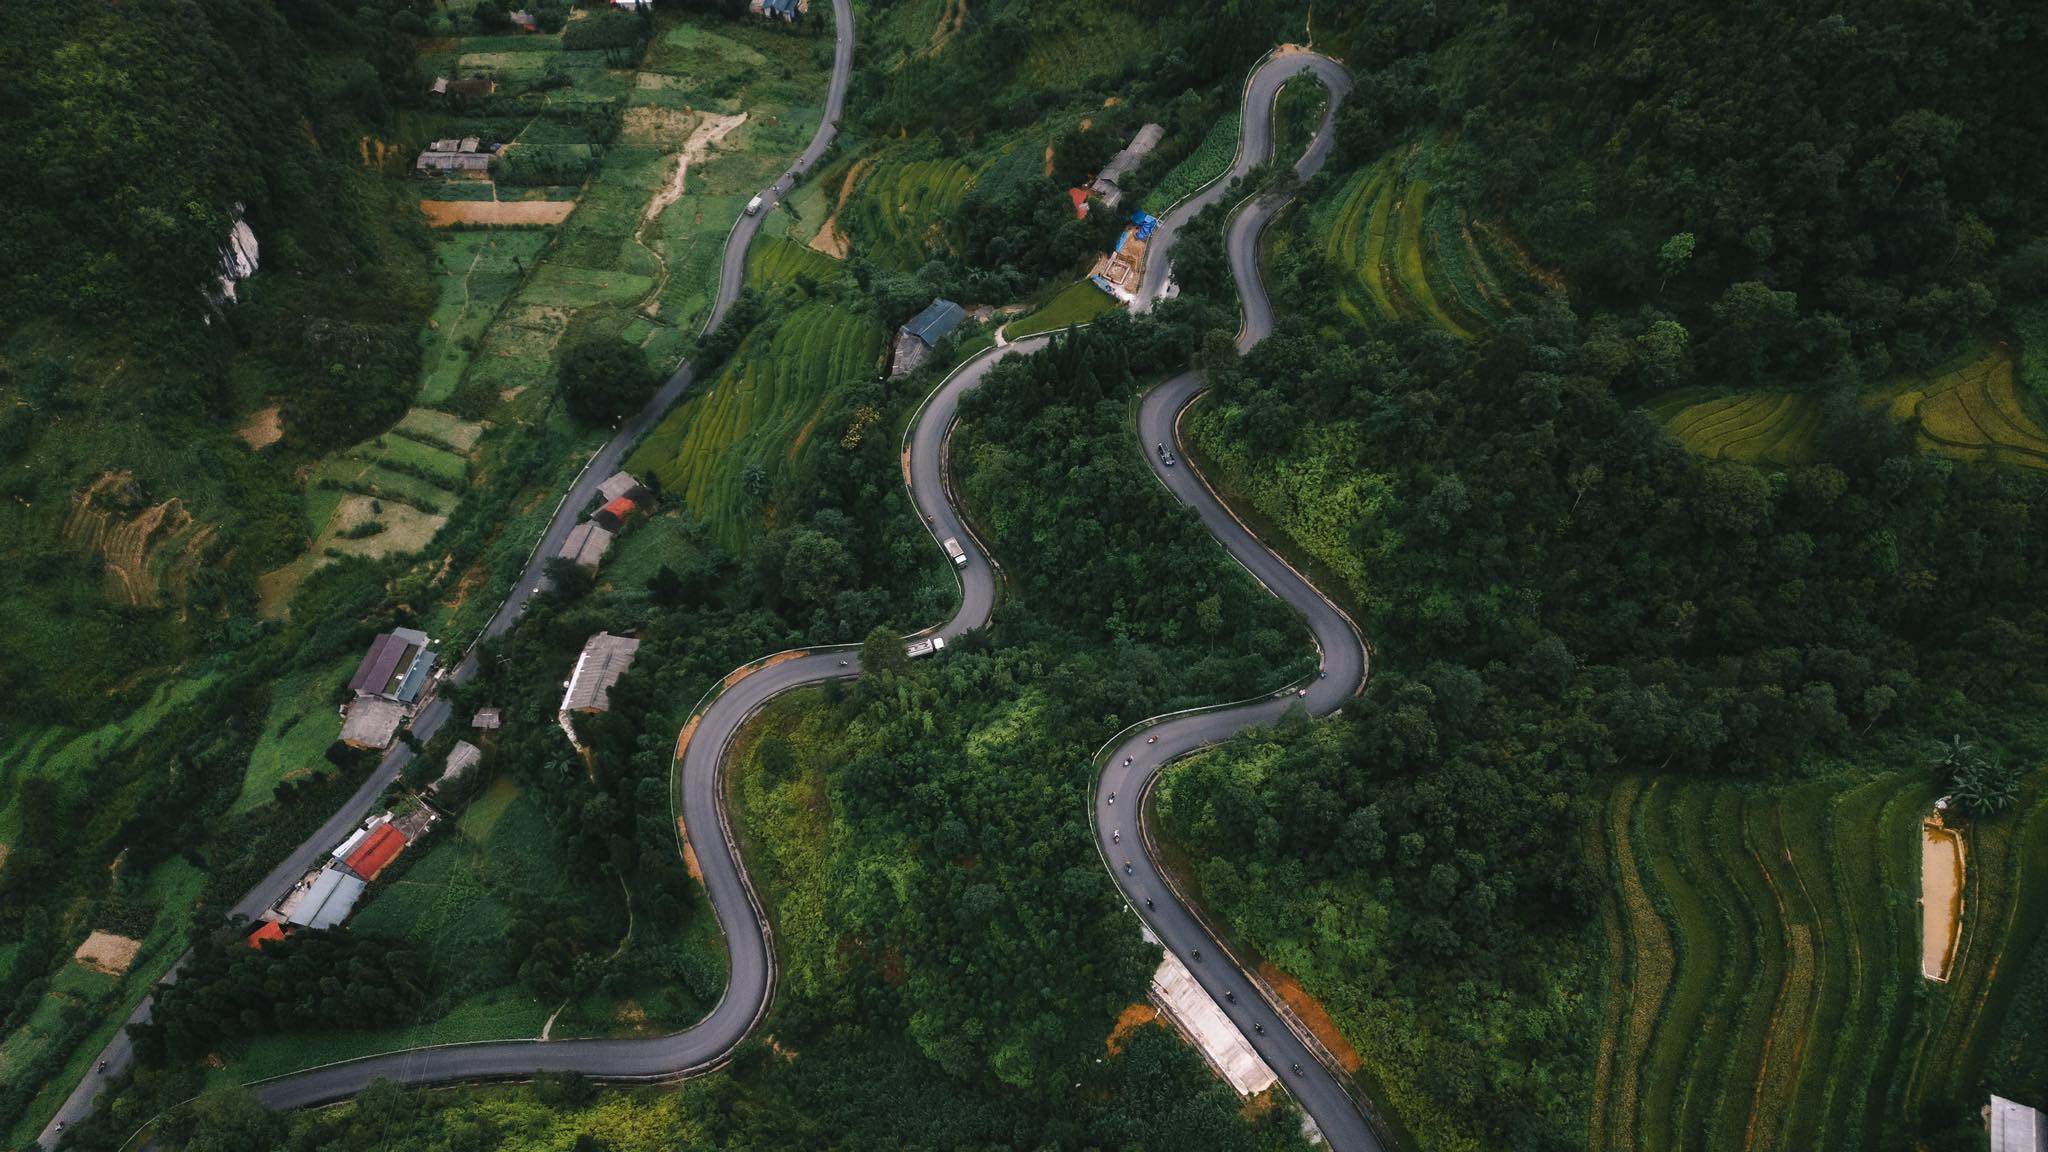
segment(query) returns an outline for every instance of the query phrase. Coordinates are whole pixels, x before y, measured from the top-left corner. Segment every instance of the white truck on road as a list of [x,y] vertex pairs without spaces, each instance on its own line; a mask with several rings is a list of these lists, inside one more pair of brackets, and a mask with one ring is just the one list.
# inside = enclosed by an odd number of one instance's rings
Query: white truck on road
[[967,553],[957,539],[948,537],[943,542],[944,550],[956,567],[966,568],[968,561]]
[[915,641],[906,646],[906,656],[915,659],[941,652],[945,649],[945,639],[939,635]]
[[763,204],[763,197],[760,195],[756,195],[749,201],[744,210],[747,215],[754,215],[758,214]]

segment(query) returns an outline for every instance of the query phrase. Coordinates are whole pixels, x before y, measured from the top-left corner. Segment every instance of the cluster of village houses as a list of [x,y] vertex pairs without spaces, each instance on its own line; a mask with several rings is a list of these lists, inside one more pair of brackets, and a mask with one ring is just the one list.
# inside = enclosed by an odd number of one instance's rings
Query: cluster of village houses
[[[448,752],[436,779],[412,802],[368,820],[349,833],[275,905],[263,913],[247,940],[252,947],[283,938],[297,928],[331,928],[345,921],[368,886],[442,817],[438,807],[483,763],[484,749],[468,740],[458,740]],[[431,638],[415,628],[396,628],[375,638],[349,681],[340,739],[359,749],[382,750],[390,747],[401,725],[415,716],[430,697],[438,658]],[[589,638],[565,686],[556,721],[574,745],[580,746],[572,718],[608,711],[610,691],[630,667],[640,643],[637,639],[600,632]],[[572,532],[560,555],[594,570],[605,549],[648,493],[631,475],[621,472],[601,484],[602,505]],[[502,709],[487,706],[474,713],[470,726],[484,742],[503,725]]]

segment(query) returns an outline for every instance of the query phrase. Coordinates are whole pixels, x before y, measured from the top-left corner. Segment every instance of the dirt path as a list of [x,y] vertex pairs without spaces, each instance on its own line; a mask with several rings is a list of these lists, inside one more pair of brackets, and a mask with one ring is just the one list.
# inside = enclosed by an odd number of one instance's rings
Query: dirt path
[[706,114],[702,122],[695,127],[676,158],[676,163],[671,180],[651,198],[633,235],[634,241],[655,259],[660,270],[641,306],[642,313],[650,318],[658,318],[661,296],[669,276],[669,265],[662,251],[647,240],[646,235],[664,210],[678,201],[684,193],[687,170],[692,163],[703,163],[712,147],[746,121],[749,114],[743,112],[731,115]]
[[851,166],[845,175],[831,213],[821,225],[818,234],[809,242],[809,247],[836,259],[845,260],[848,254],[848,238],[838,230],[837,220],[859,179],[872,165],[872,161],[862,160]]

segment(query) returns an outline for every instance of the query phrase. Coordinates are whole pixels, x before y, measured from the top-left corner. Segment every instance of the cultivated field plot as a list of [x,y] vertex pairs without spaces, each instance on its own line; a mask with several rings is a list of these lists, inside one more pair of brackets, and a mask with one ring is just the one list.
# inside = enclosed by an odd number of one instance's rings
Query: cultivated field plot
[[1077,324],[1082,324],[1117,306],[1115,300],[1089,280],[1082,280],[1064,289],[1043,308],[1005,326],[1004,335],[1006,339],[1016,339]]
[[1707,458],[1789,466],[1807,463],[1813,458],[1823,413],[1818,396],[1789,393],[1746,393],[1695,400],[1700,393],[1687,392],[1667,397],[1649,410],[1690,450]]
[[1242,130],[1241,108],[1234,108],[1214,124],[1197,148],[1165,175],[1144,200],[1142,210],[1155,215],[1161,215],[1180,200],[1194,193],[1226,173],[1235,157]]
[[270,708],[263,731],[252,754],[241,793],[229,811],[230,816],[245,814],[271,801],[278,783],[306,776],[328,766],[323,754],[339,737],[341,720],[335,700],[338,689],[347,682],[358,658],[353,654],[324,669],[298,670],[273,685]]
[[883,158],[868,166],[836,217],[836,226],[856,249],[878,263],[910,273],[933,257],[957,251],[961,240],[960,209],[976,173],[956,158],[894,162]]
[[2030,410],[2031,405],[2016,386],[2014,357],[2010,348],[2002,344],[1963,364],[1929,377],[1906,377],[1877,395],[1873,402],[1884,402],[1895,417],[1915,424],[1920,444],[1927,449],[1965,460],[1986,460],[2048,470],[2048,433]]
[[762,286],[794,284],[800,275],[821,283],[836,278],[844,266],[830,257],[794,241],[774,236],[758,236],[750,248],[748,260],[748,279],[750,284]]
[[1544,276],[1500,225],[1470,217],[1451,201],[1431,195],[1431,184],[1421,176],[1434,154],[1428,146],[1417,146],[1354,174],[1336,193],[1312,208],[1309,227],[1325,258],[1339,269],[1339,306],[1364,325],[1400,318],[1420,319],[1464,340],[1515,310],[1515,301],[1540,292]]
[[796,309],[773,331],[757,330],[746,338],[714,381],[694,392],[660,424],[629,460],[629,470],[657,475],[667,495],[681,495],[724,545],[738,550],[763,522],[762,501],[747,491],[746,474],[757,467],[770,492],[799,467],[818,437],[839,439],[844,429],[817,427],[837,384],[872,374],[887,335],[866,312],[819,302]]
[[1775,795],[1674,778],[1620,778],[1605,798],[1604,826],[1588,833],[1593,867],[1609,884],[1602,911],[1611,974],[1588,1133],[1593,1149],[1739,1148],[1748,1150],[1902,1147],[1922,1110],[1957,1100],[1974,1109],[1989,1050],[2019,982],[2018,965],[1999,961],[2024,955],[2048,919],[2048,771],[2036,770],[2012,813],[1966,825],[1965,913],[1946,985],[1922,980],[1919,900],[1922,829],[1936,790],[1925,774],[1907,773],[1811,784]]

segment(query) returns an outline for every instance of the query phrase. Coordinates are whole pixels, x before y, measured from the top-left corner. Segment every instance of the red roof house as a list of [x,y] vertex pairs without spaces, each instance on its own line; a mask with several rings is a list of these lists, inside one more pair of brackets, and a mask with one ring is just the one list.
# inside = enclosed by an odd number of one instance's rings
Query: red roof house
[[1081,219],[1086,217],[1088,213],[1088,201],[1089,189],[1076,187],[1069,190],[1076,218]]
[[393,824],[383,824],[368,835],[343,861],[343,866],[365,881],[372,881],[407,845],[404,835]]
[[249,935],[247,939],[248,944],[251,948],[260,949],[265,942],[285,939],[285,933],[283,928],[278,922],[265,920],[261,923],[258,928]]
[[636,509],[636,503],[628,497],[621,496],[604,505],[593,517],[599,524],[609,529],[617,530]]

